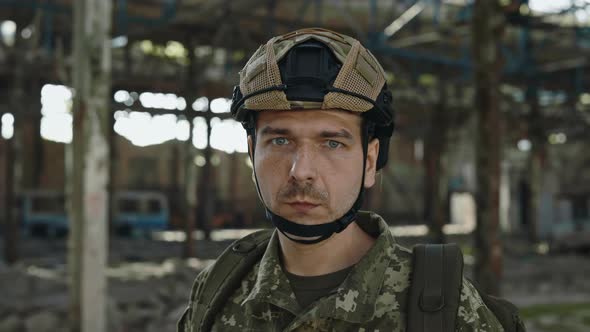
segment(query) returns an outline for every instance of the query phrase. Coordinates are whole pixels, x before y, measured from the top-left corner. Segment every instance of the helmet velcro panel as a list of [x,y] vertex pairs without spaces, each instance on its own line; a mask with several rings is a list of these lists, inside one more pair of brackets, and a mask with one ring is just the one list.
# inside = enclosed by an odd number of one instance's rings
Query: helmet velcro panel
[[323,35],[318,35],[307,34],[303,35],[298,35],[292,39],[283,41],[280,43],[288,43],[288,48],[283,48],[280,53],[277,51],[277,60],[280,60],[290,49],[296,45],[300,44],[311,39],[314,39],[321,42],[326,45],[331,49],[335,56],[341,63],[345,62],[347,55],[349,51],[352,46],[353,41],[349,42],[344,40],[337,39],[337,40],[327,37]]
[[[267,42],[267,44],[259,48],[255,54],[240,73],[240,89],[244,95],[248,94],[282,84],[281,78],[273,47],[276,37]],[[283,91],[271,91],[253,96],[245,101],[246,108],[251,109],[276,109],[289,110],[290,106],[285,94]]]
[[[340,89],[362,95],[375,101],[385,82],[385,77],[374,64],[371,64],[373,58],[369,54],[364,48],[362,48],[360,42],[355,41],[334,83],[334,87]],[[357,97],[337,92],[329,92],[324,99],[323,109],[343,109],[360,112],[365,112],[373,108],[373,104]]]
[[314,39],[321,42],[330,48],[334,54],[334,55],[341,63],[345,62],[347,55],[351,48],[354,40],[349,41],[343,41],[340,39],[333,39],[322,35],[300,34],[290,39],[283,39],[274,43],[274,49],[277,62],[281,60],[292,47],[305,42],[311,39]]

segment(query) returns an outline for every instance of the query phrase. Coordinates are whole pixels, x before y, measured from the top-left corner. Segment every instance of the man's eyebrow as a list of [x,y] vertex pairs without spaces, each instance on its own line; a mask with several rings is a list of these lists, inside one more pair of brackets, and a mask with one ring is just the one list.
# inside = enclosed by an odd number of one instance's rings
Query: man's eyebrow
[[260,130],[260,134],[261,136],[266,135],[288,135],[292,132],[288,129],[284,128],[274,128],[269,126],[265,126],[264,128]]
[[353,135],[350,132],[345,129],[341,129],[340,131],[331,131],[325,130],[320,133],[320,137],[325,138],[341,138],[353,141],[354,139]]

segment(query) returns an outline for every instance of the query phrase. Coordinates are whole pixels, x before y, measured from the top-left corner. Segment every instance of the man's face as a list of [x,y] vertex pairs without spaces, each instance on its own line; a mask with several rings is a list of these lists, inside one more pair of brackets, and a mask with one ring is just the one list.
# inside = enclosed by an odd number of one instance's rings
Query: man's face
[[[309,225],[330,222],[340,217],[350,209],[358,196],[361,185],[363,161],[360,115],[349,112],[333,110],[300,110],[296,111],[268,111],[260,112],[257,122],[257,132],[254,163],[261,193],[265,203],[273,212],[292,221]],[[376,163],[379,143],[375,138],[369,145],[364,186],[369,188],[374,184]]]

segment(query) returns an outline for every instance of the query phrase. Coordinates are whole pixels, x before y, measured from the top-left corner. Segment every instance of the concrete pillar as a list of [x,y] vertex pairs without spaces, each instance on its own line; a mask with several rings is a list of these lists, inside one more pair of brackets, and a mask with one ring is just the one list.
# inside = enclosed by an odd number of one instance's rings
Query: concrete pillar
[[[185,240],[183,247],[183,257],[187,258],[195,256],[195,248],[193,236],[196,216],[197,196],[197,190],[196,183],[197,179],[196,170],[196,166],[194,161],[195,155],[195,148],[193,145],[193,138],[194,124],[195,116],[188,116],[189,126],[189,138],[183,147],[184,151],[184,172],[185,176],[184,189],[184,201],[183,208]],[[188,62],[186,73],[185,88],[185,95],[189,106],[186,112],[195,113],[191,106],[196,97],[197,87],[197,74],[196,70],[197,66],[192,38],[186,35],[185,46],[188,51],[189,49],[187,58]]]
[[500,189],[500,224],[502,232],[511,233],[514,231],[514,227],[510,219],[510,207],[511,203],[510,186],[510,171],[511,167],[509,161],[503,161],[501,164]]
[[502,269],[502,249],[499,235],[500,203],[500,178],[501,140],[499,98],[499,83],[501,71],[500,54],[499,46],[504,24],[504,17],[497,1],[483,0],[476,0],[473,8],[472,27],[472,46],[474,65],[474,74],[476,91],[475,98],[475,109],[478,115],[476,145],[477,193],[476,197],[477,207],[477,224],[475,234],[476,262],[475,267],[475,278],[485,292],[492,294],[499,294]]
[[184,172],[185,176],[184,191],[185,202],[184,207],[184,221],[185,241],[183,247],[183,257],[187,258],[196,256],[195,255],[193,233],[194,233],[196,205],[197,206],[196,166],[194,162],[195,155],[194,151],[195,149],[192,142],[194,126],[194,119],[189,117],[190,124],[189,128],[189,138],[184,145]]
[[[532,144],[527,165],[527,182],[529,186],[529,194],[527,204],[528,213],[527,218],[528,233],[530,242],[535,244],[539,239],[539,212],[541,208],[539,204],[542,192],[543,180],[543,175],[546,162],[545,161],[547,153],[546,144],[547,139],[544,133],[542,122],[543,119],[539,102],[539,88],[532,78],[527,91],[527,102],[530,108],[527,124],[528,126],[529,138]],[[532,43],[528,40],[527,47],[532,47]]]
[[19,181],[14,178],[19,173],[16,169],[17,167],[16,154],[18,137],[15,134],[10,140],[0,142],[0,170],[2,170],[2,181],[0,181],[0,196],[3,200],[2,205],[2,214],[1,216],[3,224],[4,252],[4,259],[7,263],[12,264],[18,260],[19,253],[18,244],[19,235],[18,228],[18,217],[16,199],[16,187]]
[[215,177],[213,171],[211,161],[213,153],[213,149],[210,142],[212,128],[211,127],[211,121],[212,113],[209,107],[206,114],[207,124],[207,146],[203,151],[203,155],[205,159],[205,165],[199,169],[199,174],[197,192],[198,206],[196,219],[199,227],[203,232],[205,239],[209,240],[211,231],[210,227],[214,212],[215,191],[214,186]]
[[5,224],[4,227],[4,256],[7,263],[11,264],[17,262],[19,255],[19,244],[20,240],[19,221],[18,195],[22,193],[23,185],[24,155],[24,146],[26,113],[27,109],[26,96],[24,88],[25,84],[25,68],[26,64],[23,59],[19,58],[15,50],[11,51],[9,63],[13,66],[13,86],[11,94],[10,104],[13,111],[14,121],[13,128],[14,130],[13,137],[6,142],[5,163],[5,174],[4,172],[6,186],[5,193],[5,203],[6,209],[4,215]]
[[74,2],[73,53],[73,62],[72,71],[74,95],[73,118],[73,143],[68,147],[66,170],[68,182],[67,193],[70,227],[68,262],[70,281],[70,319],[72,331],[93,332],[103,332],[107,330],[106,319],[107,286],[105,274],[108,248],[108,210],[109,158],[108,127],[111,114],[110,106],[111,92],[111,43],[110,39],[112,8],[112,0],[80,0]]
[[430,127],[427,135],[425,149],[426,150],[424,162],[425,168],[425,200],[424,204],[425,210],[424,217],[429,226],[430,240],[434,243],[445,243],[446,239],[442,228],[447,221],[447,197],[448,187],[446,179],[446,171],[444,168],[443,158],[446,150],[450,113],[446,103],[447,86],[441,80],[439,83],[439,102],[433,107],[431,116]]

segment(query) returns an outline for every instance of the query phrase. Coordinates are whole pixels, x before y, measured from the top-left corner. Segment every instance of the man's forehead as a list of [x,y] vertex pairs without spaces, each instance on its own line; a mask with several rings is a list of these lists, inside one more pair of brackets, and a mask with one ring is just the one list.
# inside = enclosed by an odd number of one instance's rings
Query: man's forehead
[[311,125],[315,124],[322,125],[335,125],[344,126],[352,128],[357,128],[361,122],[361,118],[360,113],[342,110],[324,110],[320,109],[314,110],[304,110],[277,110],[259,111],[257,124],[259,128],[264,124],[279,123],[286,125],[292,124],[303,123],[307,125]]

